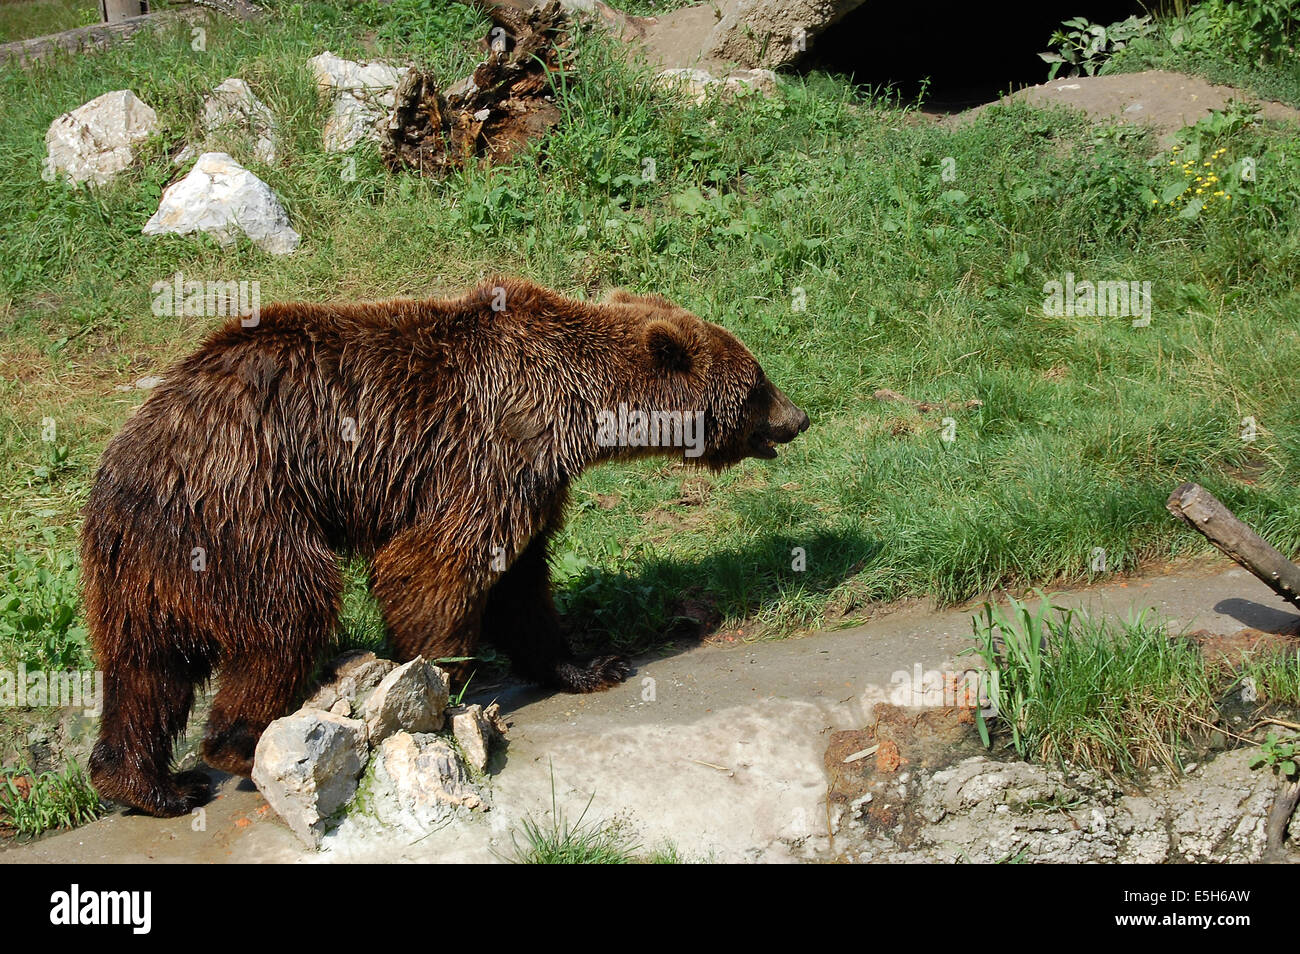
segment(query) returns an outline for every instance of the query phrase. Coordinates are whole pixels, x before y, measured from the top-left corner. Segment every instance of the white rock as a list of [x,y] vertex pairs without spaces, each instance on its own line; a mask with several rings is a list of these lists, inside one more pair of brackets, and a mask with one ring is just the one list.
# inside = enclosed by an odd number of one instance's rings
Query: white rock
[[358,778],[367,762],[366,728],[361,722],[314,709],[301,709],[291,715],[272,722],[262,735],[255,752],[252,780],[269,803],[300,839],[311,846],[318,846],[333,814],[349,802],[356,790]]
[[372,745],[399,731],[422,733],[435,731],[443,727],[443,713],[449,700],[449,679],[443,671],[418,656],[414,660],[393,670],[379,684],[363,705],[362,716],[367,725]]
[[420,733],[414,734],[402,731],[390,736],[376,750],[373,777],[365,797],[366,806],[376,819],[388,826],[399,826],[416,833],[427,833],[445,822],[459,809],[476,809],[485,807],[483,798],[466,776],[464,768],[450,744],[438,736]]
[[378,140],[380,136],[378,126],[384,122],[388,114],[387,110],[357,97],[353,93],[343,92],[334,100],[323,130],[323,147],[326,152],[345,152],[363,140]]
[[263,181],[223,153],[204,153],[184,178],[168,187],[163,194],[159,208],[142,229],[145,235],[188,234],[198,231],[210,233],[223,244],[232,244],[241,232],[266,252],[273,254],[287,254],[295,251],[301,240],[299,234],[291,228],[286,212],[275,195]]
[[663,70],[655,76],[654,82],[657,86],[677,90],[697,105],[704,103],[712,89],[719,81],[709,72],[701,69],[683,68]]
[[164,378],[158,375],[149,375],[139,379],[135,382],[134,387],[141,390],[151,390],[155,388],[163,382]]
[[733,92],[743,88],[757,89],[766,96],[771,96],[779,90],[779,80],[776,73],[769,69],[755,68],[757,69],[739,70],[729,73],[723,82],[726,89]]
[[1258,689],[1255,680],[1251,677],[1247,676],[1242,681],[1240,696],[1243,704],[1251,704],[1257,702],[1258,698]]
[[666,69],[657,74],[654,80],[655,85],[679,91],[695,105],[703,104],[715,90],[730,98],[743,90],[756,90],[769,97],[778,91],[779,81],[775,73],[768,69],[754,69],[734,70],[721,80],[703,69],[685,68]]
[[378,61],[368,63],[346,60],[326,51],[309,61],[314,71],[318,85],[321,89],[332,92],[343,90],[370,92],[379,92],[395,89],[404,71],[390,64]]
[[128,89],[103,94],[52,122],[46,134],[47,164],[57,174],[61,173],[74,182],[106,183],[133,162],[135,145],[158,130],[157,114]]
[[475,704],[449,711],[451,718],[452,732],[462,749],[469,764],[480,772],[485,771],[489,760],[492,744],[502,737],[497,726],[488,716],[481,705]]
[[267,164],[274,163],[277,155],[275,143],[277,125],[269,109],[254,94],[245,81],[231,77],[219,84],[205,100],[203,123],[206,134],[241,133],[254,140],[253,154],[256,159]]
[[395,105],[395,90],[405,70],[380,61],[367,63],[345,60],[327,51],[310,60],[320,90],[333,97],[331,112],[323,131],[324,150],[331,152],[345,152],[364,139],[379,140],[380,129]]

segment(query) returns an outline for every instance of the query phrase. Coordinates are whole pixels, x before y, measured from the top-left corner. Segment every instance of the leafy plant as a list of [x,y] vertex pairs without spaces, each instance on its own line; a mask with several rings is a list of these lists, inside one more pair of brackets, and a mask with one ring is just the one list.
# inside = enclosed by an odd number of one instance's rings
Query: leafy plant
[[1251,768],[1257,768],[1267,764],[1275,774],[1280,774],[1293,781],[1300,770],[1298,759],[1300,755],[1300,742],[1293,737],[1283,740],[1274,732],[1270,731],[1258,749],[1252,756],[1249,763]]
[[1234,160],[1229,154],[1229,147],[1218,145],[1254,122],[1259,106],[1234,102],[1224,111],[1215,110],[1192,126],[1180,130],[1177,136],[1179,144],[1172,147],[1167,160],[1159,157],[1151,161],[1154,166],[1163,164],[1166,174],[1157,191],[1147,190],[1143,196],[1152,206],[1172,208],[1181,219],[1195,219],[1204,211],[1230,207],[1234,194],[1241,195],[1244,180],[1253,174],[1253,159]]
[[1204,0],[1192,6],[1183,22],[1170,34],[1170,43],[1175,47],[1191,52],[1206,54],[1244,63],[1283,63],[1295,58],[1292,37],[1300,17],[1300,7],[1292,0]]
[[[1036,709],[1045,697],[1044,658],[1048,638],[1054,628],[1053,617],[1058,616],[1057,631],[1068,631],[1073,614],[1070,610],[1052,605],[1050,599],[1040,593],[1038,610],[1031,612],[1028,606],[1013,597],[1009,599],[1009,612],[987,601],[982,608],[982,617],[972,618],[977,642],[976,650],[988,668],[998,671],[996,710],[1012,732],[1012,744],[1021,757],[1027,755]],[[987,732],[982,733],[988,745]]]
[[0,642],[16,657],[13,662],[21,662],[32,668],[51,670],[85,669],[89,666],[87,631],[78,621],[79,597],[75,559],[71,553],[63,552],[49,558],[39,559],[19,550],[10,556],[10,567],[0,580]]
[[1155,33],[1158,29],[1149,16],[1131,17],[1105,26],[1091,22],[1082,16],[1065,21],[1052,35],[1048,42],[1055,50],[1038,54],[1040,58],[1051,65],[1048,78],[1053,80],[1063,68],[1067,77],[1081,75],[1093,76],[1109,58],[1135,40]]

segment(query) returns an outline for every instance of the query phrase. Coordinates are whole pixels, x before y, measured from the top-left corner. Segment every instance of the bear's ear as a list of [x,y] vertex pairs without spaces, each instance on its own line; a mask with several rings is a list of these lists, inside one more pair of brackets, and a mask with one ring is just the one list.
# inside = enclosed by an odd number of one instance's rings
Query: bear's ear
[[662,371],[686,374],[696,371],[702,371],[707,363],[707,353],[703,337],[697,329],[685,327],[680,322],[664,319],[654,319],[647,324],[644,335],[652,366]]

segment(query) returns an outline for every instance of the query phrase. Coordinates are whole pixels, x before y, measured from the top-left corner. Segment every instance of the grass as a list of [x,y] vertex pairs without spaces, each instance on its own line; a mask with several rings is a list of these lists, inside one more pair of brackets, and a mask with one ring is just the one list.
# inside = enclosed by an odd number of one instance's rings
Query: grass
[[0,776],[0,829],[8,828],[18,835],[36,835],[53,829],[77,827],[94,820],[101,812],[100,800],[81,766],[70,763],[61,771],[44,772],[33,777],[30,773],[7,773]]
[[585,821],[586,808],[576,821],[570,824],[563,814],[553,809],[549,820],[540,822],[530,816],[521,823],[522,846],[512,831],[512,841],[516,863],[525,864],[634,864],[636,847],[617,824],[596,825]]
[[557,804],[552,771],[552,807],[546,819],[539,821],[530,814],[524,818],[518,831],[511,831],[512,861],[522,864],[682,864],[689,862],[675,845],[667,842],[645,854],[627,831],[624,823],[617,819],[601,823],[588,820],[587,815],[595,796],[591,796],[576,820],[571,822]]
[[0,4],[0,44],[37,37],[94,24],[100,22],[98,4],[93,0],[8,0]]
[[1116,627],[1057,606],[1040,593],[1037,608],[1011,598],[1007,611],[988,603],[975,622],[976,649],[988,669],[997,672],[998,719],[1018,756],[1038,761],[1124,774],[1156,764],[1177,772],[1185,745],[1214,720],[1216,692],[1200,652],[1190,641],[1171,639],[1163,627],[1142,616]]
[[[1092,580],[1091,554],[1104,548],[1109,573],[1207,551],[1162,510],[1169,488],[1186,479],[1202,483],[1287,554],[1300,551],[1300,510],[1289,475],[1300,465],[1300,406],[1288,381],[1300,355],[1295,323],[1299,173],[1294,134],[1248,122],[1206,137],[1226,149],[1224,166],[1254,156],[1260,176],[1229,204],[1189,219],[1144,197],[1161,186],[1170,157],[1147,135],[1093,128],[1076,114],[999,106],[959,129],[935,128],[830,76],[789,77],[782,97],[686,107],[593,32],[576,37],[578,71],[558,96],[565,119],[541,149],[503,169],[471,169],[439,182],[386,172],[371,145],[357,147],[355,179],[319,143],[326,106],[317,99],[306,60],[319,52],[420,61],[451,82],[468,72],[487,24],[460,3],[273,3],[265,24],[213,20],[201,55],[183,29],[151,33],[102,53],[0,74],[0,395],[0,568],[37,552],[69,580],[79,512],[103,446],[143,397],[115,387],[166,369],[219,321],[151,314],[150,285],[169,276],[260,281],[263,299],[341,300],[457,292],[492,271],[515,272],[579,296],[618,286],[661,292],[736,332],[815,424],[775,462],[751,461],[717,477],[654,461],[596,471],[579,480],[570,521],[556,542],[558,595],[580,648],[599,642],[637,650],[692,631],[704,605],[711,623],[775,637],[853,617],[870,603],[926,594],[950,602],[1005,587]],[[305,245],[290,258],[184,238],[148,239],[138,232],[176,172],[168,157],[191,132],[204,92],[231,74],[244,77],[279,119],[282,157],[270,168],[241,156],[284,200]],[[159,112],[163,131],[115,184],[96,190],[42,181],[43,137],[51,119],[93,96],[127,86]],[[1043,286],[1069,272],[1083,278],[1152,281],[1155,317],[1147,329],[1122,318],[1045,316]],[[347,632],[368,646],[383,633],[373,606],[354,583]],[[872,399],[878,387],[956,408],[929,414]],[[1241,420],[1257,421],[1256,440],[1242,441]],[[944,441],[943,417],[953,418],[956,440]]]
[[77,618],[79,599],[75,561],[68,552],[45,555],[19,551],[10,555],[8,562],[0,562],[0,667],[11,669],[22,663],[30,670],[54,671],[83,670],[91,668],[86,631]]
[[1257,699],[1261,704],[1268,704],[1300,709],[1300,656],[1295,653],[1271,652],[1253,655],[1245,660],[1241,668],[1242,681],[1249,679],[1254,686]]

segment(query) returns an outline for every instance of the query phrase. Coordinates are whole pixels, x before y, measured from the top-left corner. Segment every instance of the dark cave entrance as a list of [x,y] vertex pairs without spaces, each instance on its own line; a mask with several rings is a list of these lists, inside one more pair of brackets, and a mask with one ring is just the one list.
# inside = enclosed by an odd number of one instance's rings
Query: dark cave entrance
[[887,7],[869,0],[818,37],[802,66],[851,76],[863,88],[888,89],[904,103],[915,102],[924,90],[923,108],[927,112],[956,112],[994,100],[1010,90],[1046,82],[1049,66],[1037,54],[1048,49],[1051,33],[1065,20],[1079,15],[1103,25],[1147,12],[1133,0],[1082,0],[1078,2],[1025,5],[994,5],[946,0]]

